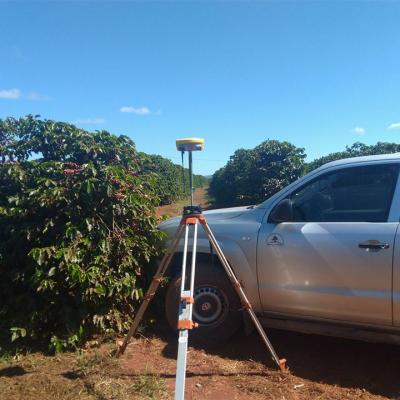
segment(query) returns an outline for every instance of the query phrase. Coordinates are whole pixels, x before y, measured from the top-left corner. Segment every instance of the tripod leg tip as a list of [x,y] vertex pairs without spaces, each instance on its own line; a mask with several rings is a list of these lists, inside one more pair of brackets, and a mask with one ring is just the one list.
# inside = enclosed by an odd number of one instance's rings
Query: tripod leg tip
[[287,370],[286,363],[287,360],[285,359],[280,359],[279,362],[279,367],[281,371],[285,371]]

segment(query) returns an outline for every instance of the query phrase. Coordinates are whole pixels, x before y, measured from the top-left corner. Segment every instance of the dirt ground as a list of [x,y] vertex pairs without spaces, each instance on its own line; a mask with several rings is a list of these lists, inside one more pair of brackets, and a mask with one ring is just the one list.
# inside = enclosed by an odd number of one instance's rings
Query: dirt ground
[[[400,399],[400,388],[399,369],[400,347],[280,331],[270,329],[269,336],[279,355],[288,359],[289,372],[278,372],[263,344],[256,333],[248,337],[240,334],[218,349],[190,347],[188,355],[186,400],[265,399],[295,400],[316,399]],[[74,353],[61,354],[52,357],[37,353],[0,359],[0,400],[17,400],[24,399],[42,400],[59,399],[64,400],[81,399],[85,400],[172,399],[175,377],[177,342],[176,335],[162,328],[160,332],[147,338],[141,337],[132,340],[123,356],[117,360],[114,355],[115,347],[113,343],[103,344],[98,347]]]
[[[186,399],[288,399],[367,399],[400,398],[400,383],[398,365],[400,358],[400,348],[388,345],[364,343],[355,341],[271,330],[269,335],[279,355],[288,358],[289,373],[282,373],[277,371],[263,344],[256,333],[248,337],[240,335],[224,346],[214,350],[208,349],[191,348],[188,357]],[[166,338],[141,339],[133,341],[122,361],[124,367],[129,375],[140,374],[150,370],[157,374],[165,380],[169,393],[173,390],[175,376],[176,338],[170,336]]]
[[[158,215],[161,216],[170,216],[170,217],[174,216],[181,215],[183,207],[184,206],[189,204],[189,199],[185,199],[173,204],[163,206],[158,208]],[[207,194],[207,188],[197,188],[194,193],[194,204],[200,205],[203,210],[209,209],[209,204]]]

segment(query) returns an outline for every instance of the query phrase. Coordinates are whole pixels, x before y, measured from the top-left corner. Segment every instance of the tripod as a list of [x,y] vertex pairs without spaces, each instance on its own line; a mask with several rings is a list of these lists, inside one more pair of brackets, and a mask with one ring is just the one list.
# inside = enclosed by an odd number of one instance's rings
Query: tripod
[[[271,355],[273,360],[281,370],[285,370],[286,359],[279,359],[279,358],[260,323],[240,283],[234,273],[199,207],[192,206],[184,207],[184,212],[179,226],[170,245],[167,250],[153,278],[149,288],[139,309],[135,317],[128,333],[119,347],[118,352],[119,355],[124,352],[130,339],[135,332],[149,303],[154,296],[159,285],[165,275],[174,254],[184,233],[184,241],[182,265],[182,273],[179,310],[178,327],[179,334],[178,343],[178,351],[175,390],[175,400],[183,400],[185,387],[186,367],[188,340],[189,330],[197,327],[197,325],[192,319],[195,272],[197,243],[198,225],[200,224],[204,230],[213,249],[217,255],[221,263],[241,302],[242,306],[248,313],[264,343]],[[187,255],[188,251],[189,233],[189,227],[193,227],[193,234],[192,253],[189,288],[185,290]]]
[[[175,390],[175,400],[184,400],[187,353],[189,331],[198,326],[192,319],[194,299],[194,289],[197,247],[198,225],[202,226],[213,250],[217,254],[218,258],[240,300],[243,309],[247,311],[263,341],[270,353],[273,360],[281,370],[285,370],[286,359],[279,359],[266,334],[255,314],[253,309],[240,283],[234,273],[199,207],[193,205],[193,182],[192,151],[202,151],[205,140],[197,138],[176,139],[177,150],[182,152],[182,170],[183,168],[183,152],[188,151],[189,165],[190,206],[184,207],[182,218],[173,238],[154,276],[135,317],[127,335],[122,342],[118,344],[118,355],[123,354],[131,337],[136,331],[146,309],[165,275],[184,233],[184,240],[181,279],[179,314],[177,328],[179,332]],[[186,269],[190,226],[193,227],[192,257],[191,262],[189,288],[186,288]]]

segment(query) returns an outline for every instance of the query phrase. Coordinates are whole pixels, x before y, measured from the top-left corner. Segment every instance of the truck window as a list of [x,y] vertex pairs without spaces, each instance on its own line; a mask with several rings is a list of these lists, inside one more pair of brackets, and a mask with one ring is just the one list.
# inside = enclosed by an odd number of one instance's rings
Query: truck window
[[305,222],[383,222],[387,221],[400,166],[396,164],[379,165],[356,167],[351,167],[322,175],[291,194],[290,198],[293,203],[294,221]]

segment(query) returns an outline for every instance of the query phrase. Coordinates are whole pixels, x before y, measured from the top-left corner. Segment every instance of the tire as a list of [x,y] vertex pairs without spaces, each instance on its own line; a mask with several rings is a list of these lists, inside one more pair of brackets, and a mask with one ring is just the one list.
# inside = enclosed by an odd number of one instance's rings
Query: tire
[[[236,293],[224,271],[217,267],[203,263],[197,263],[196,270],[194,296],[195,302],[193,306],[193,320],[199,324],[198,328],[192,330],[190,334],[190,338],[199,344],[216,345],[225,342],[235,334],[242,325],[241,303]],[[171,328],[176,331],[178,317],[181,276],[176,276],[171,282],[167,290],[165,306],[166,317]],[[188,287],[189,281],[188,276],[186,282]]]

